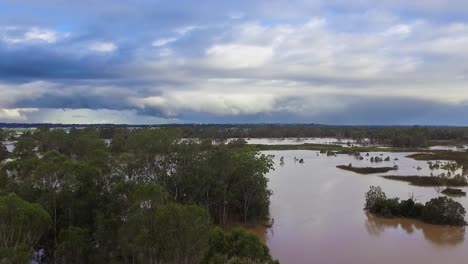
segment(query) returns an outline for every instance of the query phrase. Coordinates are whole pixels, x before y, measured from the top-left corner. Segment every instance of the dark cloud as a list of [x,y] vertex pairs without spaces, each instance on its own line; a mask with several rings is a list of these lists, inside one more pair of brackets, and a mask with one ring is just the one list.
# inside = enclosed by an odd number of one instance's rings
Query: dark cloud
[[[465,114],[468,107],[463,101],[468,99],[468,94],[463,89],[468,82],[466,65],[461,58],[468,58],[466,50],[468,29],[465,2],[459,1],[449,4],[441,0],[429,0],[410,2],[397,0],[371,1],[322,1],[265,1],[197,1],[191,0],[175,1],[129,0],[119,1],[5,0],[0,9],[0,93],[4,98],[14,94],[11,100],[0,100],[0,109],[11,108],[26,109],[27,121],[44,120],[58,110],[63,117],[69,113],[60,109],[73,109],[71,118],[82,121],[89,112],[81,113],[82,109],[93,110],[112,117],[121,110],[127,118],[143,117],[128,122],[151,121],[149,117],[174,118],[190,122],[265,122],[350,124],[468,124]],[[25,95],[37,82],[41,83],[32,96],[19,96],[17,88]],[[172,40],[164,45],[152,45],[156,40]],[[246,106],[245,100],[255,103],[253,107]]]

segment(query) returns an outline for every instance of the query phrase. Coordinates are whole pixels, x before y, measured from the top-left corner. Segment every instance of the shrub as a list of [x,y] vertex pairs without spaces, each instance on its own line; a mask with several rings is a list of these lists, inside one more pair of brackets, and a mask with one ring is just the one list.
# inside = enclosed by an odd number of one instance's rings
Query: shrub
[[439,198],[434,198],[427,202],[423,210],[422,215],[422,220],[426,222],[434,224],[451,225],[467,225],[464,219],[466,212],[462,205],[450,198],[446,197],[437,197]]
[[387,199],[385,194],[379,186],[375,187],[376,186],[371,186],[369,191],[366,193],[365,197],[366,201],[364,209],[369,210],[371,210],[379,200],[383,200]]
[[413,198],[401,201],[397,198],[386,198],[385,194],[380,187],[371,186],[369,191],[366,194],[366,200],[365,209],[374,214],[385,217],[404,217],[420,219],[427,223],[443,225],[458,225],[456,226],[467,225],[464,219],[466,211],[461,204],[447,197],[440,197],[432,199],[424,205],[420,203],[416,203]]

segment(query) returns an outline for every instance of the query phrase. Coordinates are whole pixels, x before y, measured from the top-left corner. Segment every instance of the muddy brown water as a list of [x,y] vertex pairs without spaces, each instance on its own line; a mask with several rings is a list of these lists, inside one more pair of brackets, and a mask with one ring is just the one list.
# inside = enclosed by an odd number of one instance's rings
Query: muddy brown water
[[[355,166],[386,166],[395,164],[399,166],[399,170],[377,175],[429,175],[431,171],[425,161],[417,161],[404,157],[410,153],[382,153],[384,157],[390,156],[392,161],[373,164],[366,159],[360,161],[349,155],[338,155],[338,157],[328,157],[315,151],[294,151],[264,151],[274,155],[275,169],[266,176],[270,179],[269,186],[274,193],[271,199],[271,216],[274,220],[273,227],[266,232],[266,240],[272,255],[284,264],[338,263],[449,263],[454,264],[468,263],[468,242],[465,228],[431,225],[409,219],[384,219],[366,213],[363,209],[364,195],[371,185],[381,186],[388,197],[398,197],[405,199],[414,194],[419,202],[425,202],[434,197],[441,196],[441,188],[411,186],[405,182],[388,180],[374,175],[361,175],[350,171],[338,170],[335,166],[351,163]],[[468,197],[458,197],[454,198],[468,209]],[[305,163],[294,162],[294,157],[303,158]],[[280,165],[280,157],[284,156],[284,164]],[[369,153],[374,157],[381,153]],[[436,175],[442,171],[432,172]]]

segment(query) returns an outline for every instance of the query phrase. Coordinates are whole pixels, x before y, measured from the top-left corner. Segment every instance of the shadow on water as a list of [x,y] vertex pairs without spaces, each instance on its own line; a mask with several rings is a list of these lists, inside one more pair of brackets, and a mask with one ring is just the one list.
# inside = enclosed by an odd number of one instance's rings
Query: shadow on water
[[397,229],[402,228],[407,234],[411,234],[418,230],[422,232],[426,240],[437,246],[453,246],[464,242],[465,234],[465,227],[440,226],[436,225],[427,224],[417,220],[401,218],[393,218],[389,219],[376,216],[370,213],[366,213],[367,219],[366,217],[365,225],[367,232],[371,235],[376,236],[380,236],[390,229]]

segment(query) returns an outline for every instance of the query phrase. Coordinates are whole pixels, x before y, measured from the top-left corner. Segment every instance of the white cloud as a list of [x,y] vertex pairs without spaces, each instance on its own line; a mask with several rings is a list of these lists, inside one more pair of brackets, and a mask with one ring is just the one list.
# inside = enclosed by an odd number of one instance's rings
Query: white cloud
[[399,25],[395,25],[387,29],[383,34],[385,36],[406,36],[411,33],[411,26],[404,24],[397,24]]
[[180,35],[185,35],[199,28],[200,28],[200,26],[194,25],[189,25],[187,26],[179,27],[174,30],[174,32]]
[[104,53],[109,53],[115,51],[118,47],[112,42],[106,42],[98,41],[100,42],[95,42],[90,44],[88,48],[92,51]]
[[52,83],[41,81],[35,81],[31,82],[22,84],[12,84],[0,83],[0,108],[9,108],[17,102],[21,100],[33,100],[42,96],[48,92],[55,91],[56,86]]
[[177,41],[177,38],[159,38],[161,39],[157,39],[152,42],[152,46],[157,47],[161,47],[171,43]]
[[32,27],[27,29],[11,26],[5,27],[0,28],[0,38],[4,41],[10,44],[35,43],[55,43],[61,38],[67,37],[70,33],[59,33],[53,30],[49,29],[36,27]]
[[39,110],[36,108],[25,108],[1,109],[0,107],[0,120],[7,121],[28,121],[27,118],[27,114],[30,113],[36,112]]
[[215,45],[207,49],[206,53],[208,57],[209,62],[213,64],[215,67],[224,68],[246,68],[259,67],[266,64],[273,56],[273,51],[271,47],[264,46],[260,46],[237,44],[228,44],[224,45]]

